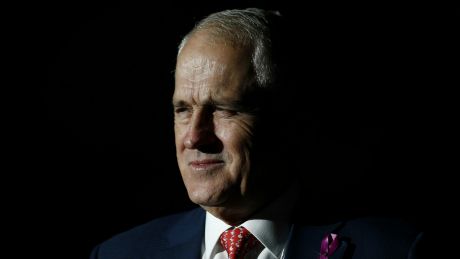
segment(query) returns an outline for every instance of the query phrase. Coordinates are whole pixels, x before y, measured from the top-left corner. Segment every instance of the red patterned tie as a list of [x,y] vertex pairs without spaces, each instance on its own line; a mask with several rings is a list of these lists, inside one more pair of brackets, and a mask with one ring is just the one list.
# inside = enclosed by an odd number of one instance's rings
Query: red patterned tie
[[246,229],[243,227],[237,227],[235,228],[231,228],[223,232],[220,237],[220,244],[224,247],[228,254],[228,259],[243,259],[246,253],[257,244],[258,240]]

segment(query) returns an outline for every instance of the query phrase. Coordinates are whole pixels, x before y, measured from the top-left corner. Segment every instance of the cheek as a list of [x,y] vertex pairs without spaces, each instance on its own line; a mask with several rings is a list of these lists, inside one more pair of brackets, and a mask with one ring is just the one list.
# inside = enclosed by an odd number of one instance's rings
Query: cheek
[[186,131],[183,126],[180,126],[176,124],[175,123],[174,127],[175,143],[177,151],[179,152],[179,151],[184,149],[184,139],[186,132]]
[[252,145],[252,136],[251,131],[249,127],[245,127],[240,123],[231,122],[227,122],[220,125],[216,125],[216,134],[222,142],[227,153],[229,153],[233,158],[247,155]]
[[216,127],[216,134],[220,140],[224,143],[224,146],[229,147],[233,147],[241,145],[245,141],[245,137],[241,129],[230,124],[231,125],[226,125],[222,127]]

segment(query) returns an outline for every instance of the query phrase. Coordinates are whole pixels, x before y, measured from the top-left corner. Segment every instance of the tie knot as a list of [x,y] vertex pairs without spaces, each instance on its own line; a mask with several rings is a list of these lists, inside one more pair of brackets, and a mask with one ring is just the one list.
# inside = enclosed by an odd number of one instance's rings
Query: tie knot
[[220,244],[224,247],[228,254],[229,259],[242,259],[248,251],[256,245],[258,241],[245,227],[239,226],[241,227],[230,228],[223,232],[220,237]]

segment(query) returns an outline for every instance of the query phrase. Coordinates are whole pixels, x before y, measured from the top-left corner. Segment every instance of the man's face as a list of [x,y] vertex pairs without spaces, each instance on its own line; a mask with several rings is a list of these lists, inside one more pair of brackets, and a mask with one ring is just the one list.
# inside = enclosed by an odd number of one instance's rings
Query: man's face
[[219,207],[240,202],[251,192],[248,182],[251,167],[250,154],[252,146],[252,136],[255,125],[255,116],[249,109],[245,102],[253,77],[250,61],[250,54],[248,50],[217,43],[211,43],[204,34],[200,32],[191,37],[178,56],[175,78],[175,91],[173,96],[176,151],[179,167],[190,198],[193,202],[204,206]]

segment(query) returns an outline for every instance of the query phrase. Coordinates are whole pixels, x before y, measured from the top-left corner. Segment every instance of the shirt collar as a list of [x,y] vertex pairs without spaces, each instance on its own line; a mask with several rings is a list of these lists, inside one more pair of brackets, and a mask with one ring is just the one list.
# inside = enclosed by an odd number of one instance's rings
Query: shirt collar
[[248,230],[277,258],[279,258],[282,252],[289,234],[290,226],[289,222],[275,222],[270,220],[260,219],[251,219],[241,224]]
[[216,246],[216,245],[219,240],[221,233],[231,227],[231,226],[214,216],[210,213],[206,211],[205,233],[205,238],[204,249],[205,253],[206,253],[204,258],[210,258],[211,255]]
[[[298,189],[298,186],[294,185],[287,192],[277,199],[264,209],[246,221],[241,225],[250,231],[275,257],[279,258],[284,248],[289,235],[291,225],[285,215],[289,215],[292,210],[294,201],[296,197]],[[204,249],[206,254],[205,258],[209,258],[215,249],[220,249],[216,245],[219,241],[221,233],[232,226],[227,224],[223,221],[208,212],[206,214],[205,237]],[[270,218],[278,218],[285,219],[287,220],[273,220]],[[277,217],[281,215],[282,213],[283,217]],[[270,219],[267,219],[269,214]]]

